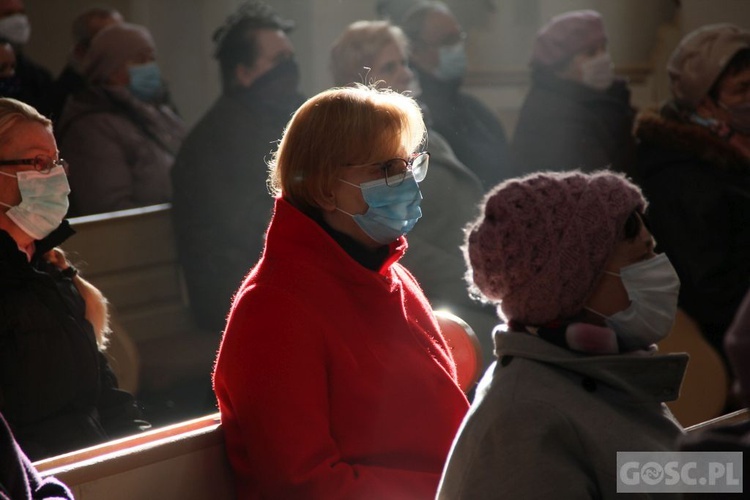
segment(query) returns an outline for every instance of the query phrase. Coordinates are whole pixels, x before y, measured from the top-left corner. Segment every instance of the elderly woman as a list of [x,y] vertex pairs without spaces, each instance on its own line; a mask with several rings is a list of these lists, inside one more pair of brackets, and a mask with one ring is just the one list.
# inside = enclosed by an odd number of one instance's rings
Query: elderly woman
[[303,104],[290,120],[271,165],[270,182],[277,196],[263,255],[235,296],[217,361],[213,382],[222,416],[228,455],[235,473],[240,498],[433,498],[450,443],[469,404],[456,383],[454,363],[428,303],[414,278],[398,262],[407,248],[404,236],[421,217],[419,183],[426,176],[428,155],[420,151],[425,131],[419,107],[408,97],[385,90],[361,87],[323,91]]
[[531,56],[531,86],[521,109],[511,145],[516,174],[524,174],[544,170],[565,170],[578,169],[589,172],[611,167],[621,171],[632,163],[635,153],[635,143],[632,137],[632,130],[635,113],[630,104],[630,91],[625,81],[615,77],[612,59],[607,49],[608,39],[602,17],[597,11],[579,10],[564,13],[554,17],[537,33]]
[[750,31],[731,24],[715,24],[701,27],[686,35],[674,50],[667,64],[672,97],[657,111],[644,112],[637,121],[638,161],[629,172],[651,202],[648,215],[660,249],[670,257],[683,284],[679,299],[679,306],[697,322],[704,337],[714,349],[723,355],[725,334],[745,295],[750,281],[750,149],[750,93]]
[[112,25],[102,30],[93,38],[83,65],[84,74],[90,85],[89,89],[69,97],[57,125],[56,134],[60,142],[61,151],[70,161],[71,215],[83,215],[130,208],[165,202],[171,200],[171,186],[169,172],[184,135],[184,125],[166,103],[166,92],[155,57],[155,46],[151,35],[144,27],[124,23]]
[[[446,140],[430,126],[427,110],[428,146],[430,153],[430,176],[419,185],[425,197],[422,203],[424,217],[409,235],[409,251],[401,262],[415,275],[426,295],[435,308],[447,308],[468,322],[479,335],[486,366],[493,360],[491,332],[496,318],[491,308],[472,300],[466,290],[463,278],[465,269],[461,249],[464,226],[476,216],[477,206],[483,195],[482,183],[465,165],[458,160]],[[335,85],[349,85],[366,80],[370,82],[382,82],[396,91],[417,97],[419,85],[408,65],[408,42],[401,29],[385,21],[358,21],[348,26],[331,47],[331,67]]]
[[660,355],[653,345],[669,333],[676,311],[679,281],[667,257],[653,253],[654,242],[641,217],[646,204],[638,188],[621,176],[610,173],[573,173],[542,173],[503,182],[486,197],[483,213],[469,228],[465,252],[475,291],[498,306],[498,312],[508,319],[508,329],[496,329],[495,339],[498,362],[485,374],[470,412],[454,444],[441,485],[439,498],[558,498],[616,498],[617,451],[665,451],[673,449],[682,429],[662,402],[677,399],[687,360],[687,354]]

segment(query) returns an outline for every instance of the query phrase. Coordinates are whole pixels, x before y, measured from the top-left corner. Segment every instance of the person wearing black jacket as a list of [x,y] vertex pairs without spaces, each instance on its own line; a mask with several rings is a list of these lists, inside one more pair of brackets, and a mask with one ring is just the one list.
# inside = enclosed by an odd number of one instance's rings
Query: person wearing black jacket
[[635,112],[630,103],[630,92],[625,81],[614,76],[612,63],[607,48],[607,39],[601,15],[594,10],[568,12],[555,17],[539,30],[534,45],[531,61],[531,87],[522,106],[511,147],[516,176],[544,170],[569,170],[578,169],[587,172],[609,168],[622,171],[633,162],[635,147],[632,131]]
[[638,161],[629,172],[651,203],[647,213],[659,249],[669,256],[681,280],[679,306],[697,322],[706,340],[720,353],[724,353],[724,336],[750,284],[750,159],[750,120],[747,111],[750,101],[750,32],[729,24],[703,26],[683,38],[668,62],[672,97],[658,112],[644,112],[637,121]]
[[75,232],[63,218],[68,208],[68,186],[64,160],[59,158],[50,121],[28,105],[16,100],[4,98],[0,100],[0,187],[0,361],[0,409],[22,449],[30,459],[36,460],[86,447],[141,430],[147,424],[140,420],[140,411],[132,395],[118,388],[117,381],[103,353],[108,330],[106,300],[97,289],[80,277],[57,246]]
[[199,326],[217,334],[224,328],[232,297],[247,271],[259,258],[263,248],[266,230],[273,208],[273,199],[265,187],[268,168],[266,163],[292,114],[304,100],[298,90],[299,74],[292,45],[286,34],[293,26],[292,22],[281,18],[268,6],[259,2],[249,2],[242,5],[215,34],[216,56],[220,64],[223,87],[222,94],[191,131],[183,143],[171,172],[173,188],[173,211],[178,253],[185,276],[192,311]]
[[462,90],[468,64],[464,41],[465,35],[458,21],[446,4],[433,0],[377,0],[376,9],[379,16],[402,28],[409,39],[411,47],[410,63],[422,89],[416,100],[424,104],[429,113],[426,119],[430,121],[431,127],[442,135],[450,145],[457,158],[479,178],[485,191],[512,175],[506,134],[502,125],[491,109],[477,98]]

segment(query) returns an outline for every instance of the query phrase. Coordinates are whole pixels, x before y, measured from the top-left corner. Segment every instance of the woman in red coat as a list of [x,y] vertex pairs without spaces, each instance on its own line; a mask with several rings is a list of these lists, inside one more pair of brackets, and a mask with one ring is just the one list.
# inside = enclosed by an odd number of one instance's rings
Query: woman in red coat
[[456,381],[455,365],[427,300],[411,274],[397,262],[407,249],[405,236],[421,215],[419,183],[426,174],[429,155],[419,151],[426,134],[419,108],[411,98],[386,90],[362,87],[326,90],[304,103],[292,117],[271,163],[270,184],[276,195],[275,212],[269,227],[264,252],[235,297],[213,376],[229,453],[240,498],[433,498],[445,459],[468,404]]

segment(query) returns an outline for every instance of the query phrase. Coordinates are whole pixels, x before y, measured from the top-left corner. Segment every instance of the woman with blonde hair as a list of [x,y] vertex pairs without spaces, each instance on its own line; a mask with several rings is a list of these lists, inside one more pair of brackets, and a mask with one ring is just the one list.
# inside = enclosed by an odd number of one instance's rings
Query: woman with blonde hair
[[20,446],[30,459],[37,460],[92,445],[141,430],[140,411],[131,395],[118,389],[116,379],[104,355],[108,325],[106,301],[99,290],[82,278],[57,246],[75,233],[64,219],[68,206],[68,185],[65,161],[60,158],[50,121],[30,106],[14,99],[4,98],[0,100],[0,284],[0,411],[8,422]]
[[455,366],[430,306],[412,275],[397,262],[407,249],[405,235],[421,217],[419,183],[427,174],[428,154],[421,151],[425,130],[420,111],[414,100],[394,92],[361,86],[326,90],[305,102],[292,117],[271,163],[270,182],[277,200],[263,255],[235,296],[214,373],[214,387],[221,411],[227,451],[236,476],[237,492],[243,498],[433,498],[451,441],[469,404],[456,383]]

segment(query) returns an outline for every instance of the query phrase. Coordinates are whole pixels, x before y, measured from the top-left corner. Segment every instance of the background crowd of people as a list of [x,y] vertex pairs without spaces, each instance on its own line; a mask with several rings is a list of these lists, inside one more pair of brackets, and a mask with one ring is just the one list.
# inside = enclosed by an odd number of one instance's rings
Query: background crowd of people
[[[500,491],[513,497],[565,494],[570,498],[615,496],[615,451],[737,445],[736,433],[682,442],[683,429],[664,403],[678,398],[688,356],[660,352],[653,346],[669,334],[678,308],[691,317],[740,383],[740,392],[726,409],[743,406],[747,303],[750,279],[750,31],[733,24],[706,25],[684,36],[667,63],[671,95],[658,109],[635,109],[627,80],[616,76],[602,14],[580,9],[555,16],[537,31],[529,61],[531,80],[514,132],[508,134],[493,111],[462,88],[467,69],[464,31],[449,6],[434,0],[376,0],[372,19],[352,21],[330,47],[329,66],[335,87],[305,98],[290,33],[301,20],[285,19],[264,2],[245,1],[216,29],[213,38],[222,91],[205,115],[188,130],[161,74],[157,47],[149,31],[108,7],[89,8],[73,21],[70,60],[57,78],[23,54],[31,30],[22,0],[0,0],[0,272],[5,276],[0,317],[0,410],[10,432],[0,427],[0,445],[17,458],[26,493],[37,487],[61,494],[62,484],[40,482],[29,462],[149,428],[135,396],[121,390],[104,354],[109,332],[106,298],[80,275],[58,246],[72,234],[66,218],[171,202],[178,254],[196,324],[216,336],[215,390],[240,494],[249,497],[353,497],[484,498]],[[471,404],[456,384],[456,368],[433,311],[450,308],[476,331],[487,372]]]

